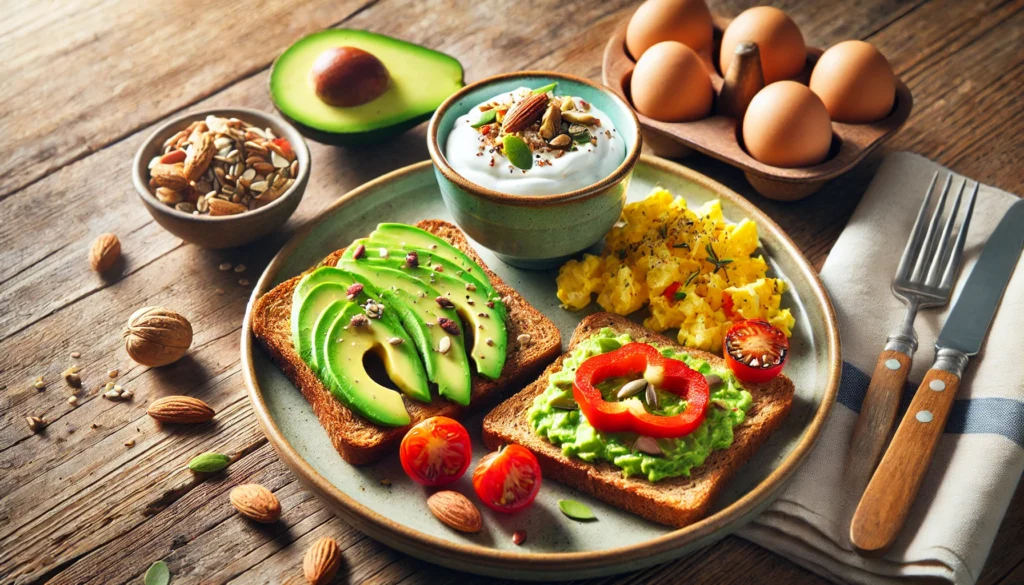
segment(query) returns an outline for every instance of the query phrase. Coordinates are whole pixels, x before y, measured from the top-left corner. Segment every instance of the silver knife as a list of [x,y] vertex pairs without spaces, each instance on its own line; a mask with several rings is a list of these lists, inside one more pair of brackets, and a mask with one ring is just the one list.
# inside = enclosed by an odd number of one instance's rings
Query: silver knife
[[865,555],[883,554],[899,534],[922,482],[954,401],[961,377],[970,357],[978,353],[996,312],[1005,289],[1024,249],[1024,199],[1012,205],[989,238],[944,325],[936,342],[935,361],[923,380],[858,505],[851,524],[850,539],[856,550]]

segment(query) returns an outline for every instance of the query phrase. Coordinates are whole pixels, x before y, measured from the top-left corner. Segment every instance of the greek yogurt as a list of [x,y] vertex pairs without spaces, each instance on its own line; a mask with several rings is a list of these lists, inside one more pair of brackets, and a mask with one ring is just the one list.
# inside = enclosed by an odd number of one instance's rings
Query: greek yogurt
[[[446,141],[445,157],[455,172],[479,186],[502,193],[518,195],[545,195],[565,193],[589,186],[610,175],[625,160],[625,145],[607,114],[577,96],[556,96],[549,92],[541,115],[532,120],[529,127],[513,133],[529,147],[533,162],[527,170],[512,164],[504,151],[503,139],[508,133],[502,121],[507,123],[517,104],[530,97],[533,91],[528,88],[519,89],[499,95],[472,108],[469,113],[458,118]],[[562,119],[558,129],[550,124],[545,128],[550,108],[558,108]]]

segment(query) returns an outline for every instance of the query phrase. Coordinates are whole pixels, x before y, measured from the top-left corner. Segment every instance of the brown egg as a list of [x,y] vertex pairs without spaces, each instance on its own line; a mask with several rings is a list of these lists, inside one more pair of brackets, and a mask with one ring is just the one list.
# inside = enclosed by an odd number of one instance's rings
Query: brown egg
[[804,68],[807,54],[804,39],[796,23],[780,10],[769,6],[762,6],[748,9],[735,18],[725,30],[721,45],[719,61],[722,75],[726,74],[737,44],[747,41],[755,42],[759,47],[765,83],[769,84],[781,80],[796,77]]
[[742,134],[745,146],[751,156],[762,163],[780,167],[801,167],[812,166],[823,161],[828,154],[832,139],[832,129],[828,112],[820,98],[806,86],[793,81],[780,81],[767,86],[756,94],[750,104],[743,119]]
[[710,77],[698,54],[687,46],[675,41],[666,41],[657,44],[646,50],[635,66],[630,83],[633,104],[637,111],[653,119],[669,122],[691,121],[706,117],[710,112],[713,100],[713,90]]
[[814,68],[810,81],[810,89],[820,97],[833,120],[850,123],[867,123],[885,118],[891,112],[895,98],[895,75],[887,59],[871,44],[856,39],[839,43],[823,53]]
[[677,41],[699,52],[703,49],[710,49],[712,43],[713,27],[711,14],[704,0],[647,0],[636,11],[629,21],[626,34],[626,43],[629,53],[638,60],[649,47],[664,41]]

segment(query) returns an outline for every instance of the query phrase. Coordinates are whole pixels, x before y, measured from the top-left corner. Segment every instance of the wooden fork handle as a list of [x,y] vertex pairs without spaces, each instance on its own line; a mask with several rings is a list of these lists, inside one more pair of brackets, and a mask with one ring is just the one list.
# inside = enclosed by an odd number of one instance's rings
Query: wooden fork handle
[[852,493],[861,494],[868,483],[881,457],[896,419],[900,398],[909,373],[912,359],[910,355],[900,351],[887,349],[881,353],[871,378],[851,439],[851,447],[846,467],[846,481]]
[[961,380],[957,374],[933,368],[926,374],[898,428],[888,449],[870,481],[853,517],[850,533],[851,542],[858,551],[866,555],[882,554],[892,545],[901,530],[928,468],[935,448],[941,436]]

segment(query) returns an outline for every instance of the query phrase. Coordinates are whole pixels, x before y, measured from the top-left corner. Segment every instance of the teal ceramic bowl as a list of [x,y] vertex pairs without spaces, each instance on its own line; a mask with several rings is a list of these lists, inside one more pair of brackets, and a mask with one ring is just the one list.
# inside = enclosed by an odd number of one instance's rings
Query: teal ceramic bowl
[[[444,202],[457,224],[475,240],[492,251],[506,263],[522,268],[543,269],[558,265],[567,258],[597,243],[620,217],[633,169],[639,158],[642,142],[639,123],[631,107],[611,90],[585,79],[560,73],[530,71],[497,75],[469,85],[449,97],[434,114],[428,128],[428,147]],[[478,104],[498,95],[522,87],[541,87],[557,81],[556,94],[578,96],[590,102],[609,116],[626,146],[625,158],[613,172],[598,182],[578,190],[554,195],[513,195],[490,190],[469,181],[454,170],[445,158],[444,147],[456,120]]]

